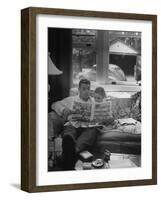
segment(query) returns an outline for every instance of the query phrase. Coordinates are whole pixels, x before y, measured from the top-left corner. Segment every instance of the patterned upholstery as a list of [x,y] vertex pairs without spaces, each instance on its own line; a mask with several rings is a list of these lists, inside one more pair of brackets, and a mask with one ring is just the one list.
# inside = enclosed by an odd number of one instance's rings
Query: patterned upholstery
[[136,105],[135,101],[132,100],[134,99],[128,98],[113,98],[112,100],[111,98],[112,106],[112,111],[114,119],[128,118],[132,118],[140,121],[140,115],[141,117],[140,109],[138,105]]

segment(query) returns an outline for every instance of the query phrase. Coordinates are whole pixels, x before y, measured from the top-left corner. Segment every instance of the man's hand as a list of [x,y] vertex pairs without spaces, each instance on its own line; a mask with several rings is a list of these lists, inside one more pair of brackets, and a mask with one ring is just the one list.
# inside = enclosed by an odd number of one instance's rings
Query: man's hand
[[103,123],[101,124],[108,126],[109,125],[113,125],[114,123],[114,118],[113,117],[109,117],[101,122]]
[[71,110],[68,108],[64,108],[63,111],[63,115],[67,120],[67,117],[71,114]]

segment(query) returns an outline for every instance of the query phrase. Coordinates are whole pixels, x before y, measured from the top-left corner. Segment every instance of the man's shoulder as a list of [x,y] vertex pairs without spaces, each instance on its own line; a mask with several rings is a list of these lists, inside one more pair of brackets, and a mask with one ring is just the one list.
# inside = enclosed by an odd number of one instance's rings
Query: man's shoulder
[[82,100],[79,96],[80,95],[76,95],[74,96],[70,96],[63,99],[61,100],[63,101],[67,102],[65,101],[70,102],[76,101],[84,103],[93,103],[94,102],[94,98],[90,97],[88,101],[87,102]]
[[65,99],[72,100],[79,100],[79,96],[77,95],[73,96],[70,96]]
[[61,101],[68,104],[71,104],[75,101],[79,101],[79,97],[77,96],[70,96],[65,98]]
[[78,101],[84,103],[93,103],[94,101],[95,100],[91,97],[89,97],[88,101],[85,101],[78,96],[74,96],[73,100],[76,101]]

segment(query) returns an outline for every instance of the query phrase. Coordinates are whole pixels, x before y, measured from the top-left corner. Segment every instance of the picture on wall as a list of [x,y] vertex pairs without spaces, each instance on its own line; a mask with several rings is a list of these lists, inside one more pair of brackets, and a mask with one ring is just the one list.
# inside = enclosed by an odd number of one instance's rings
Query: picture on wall
[[28,192],[37,192],[115,187],[157,184],[157,16],[155,15],[129,13],[89,11],[31,7],[21,10],[21,189]]

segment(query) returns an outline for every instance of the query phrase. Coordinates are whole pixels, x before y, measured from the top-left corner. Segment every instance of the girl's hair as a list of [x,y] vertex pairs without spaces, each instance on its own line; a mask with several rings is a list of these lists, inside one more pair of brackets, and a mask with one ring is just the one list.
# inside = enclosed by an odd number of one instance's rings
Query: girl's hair
[[94,92],[100,95],[104,98],[106,97],[105,91],[103,87],[97,87]]

